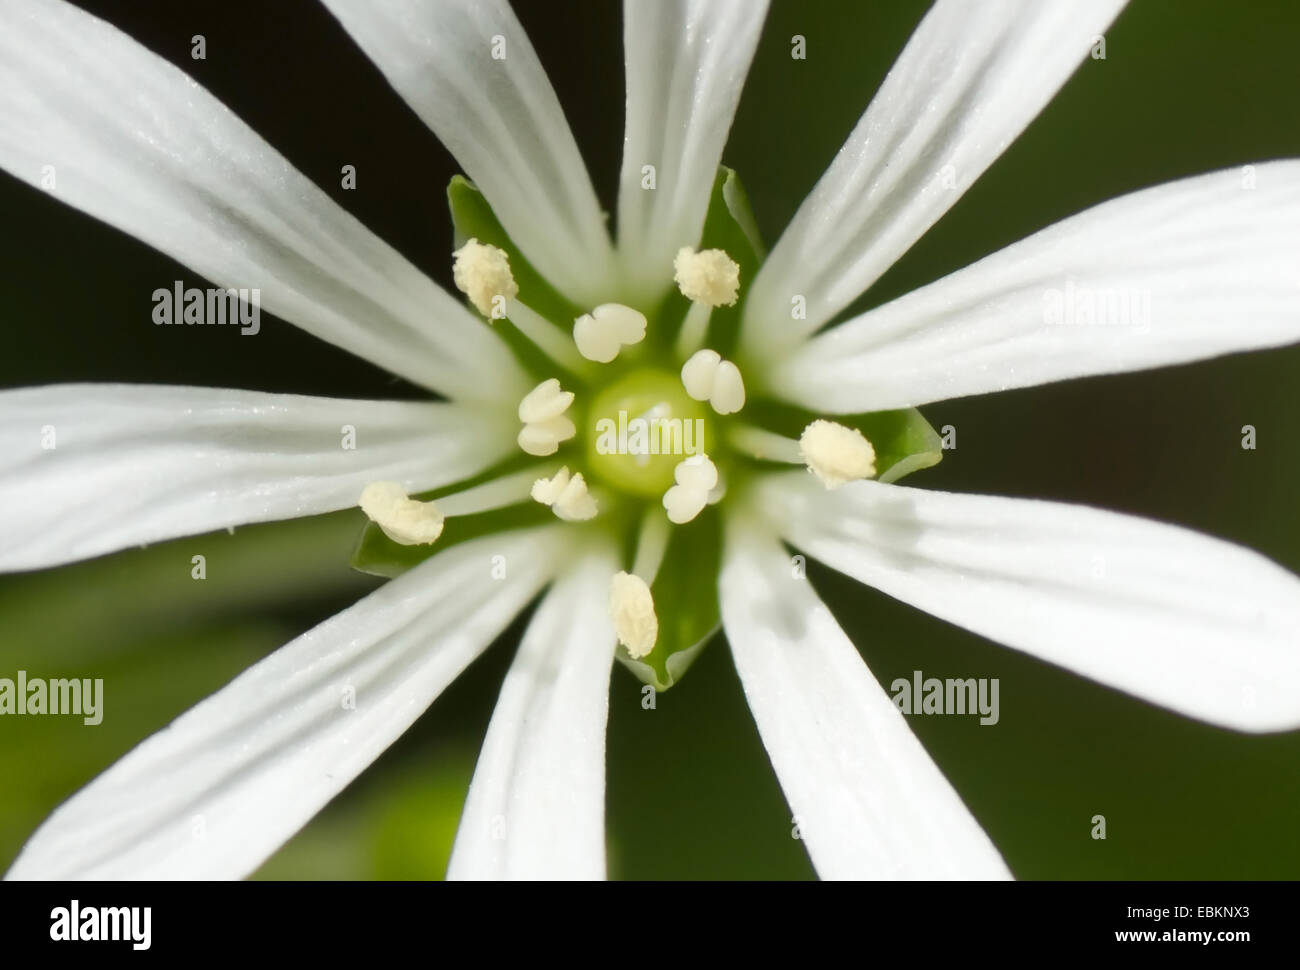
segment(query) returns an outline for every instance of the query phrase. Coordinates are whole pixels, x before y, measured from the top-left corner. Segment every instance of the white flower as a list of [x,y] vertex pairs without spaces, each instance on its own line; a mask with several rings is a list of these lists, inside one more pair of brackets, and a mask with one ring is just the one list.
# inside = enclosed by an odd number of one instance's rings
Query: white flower
[[[10,877],[240,877],[252,871],[402,733],[538,592],[548,586],[500,694],[465,807],[449,874],[462,877],[603,876],[604,729],[617,635],[646,655],[674,604],[648,599],[670,535],[724,515],[721,616],[753,715],[821,876],[1004,877],[1005,864],[806,581],[792,574],[782,540],[861,581],[956,624],[1188,716],[1251,732],[1300,726],[1300,580],[1255,553],[1168,525],[1052,502],[956,495],[859,480],[881,466],[879,450],[821,427],[806,443],[833,492],[806,471],[750,471],[724,442],[776,461],[801,461],[798,441],[742,422],[753,398],[773,395],[822,415],[851,415],[1087,375],[1152,367],[1300,340],[1300,160],[1260,163],[1252,192],[1217,173],[1136,193],[1085,212],[898,300],[817,334],[943,214],[977,177],[1051,98],[1122,4],[1117,0],[939,1],[922,22],[846,144],[752,280],[738,275],[741,330],[725,405],[706,417],[727,432],[707,460],[740,486],[708,491],[693,470],[674,486],[676,460],[640,453],[601,460],[581,450],[608,368],[635,367],[641,328],[584,326],[585,356],[547,329],[496,255],[464,277],[483,313],[500,296],[510,321],[595,396],[550,389],[519,408],[536,383],[490,325],[366,230],[193,81],[116,30],[58,0],[4,0],[0,58],[0,166],[35,185],[47,163],[59,170],[57,197],[146,241],[221,286],[259,280],[264,309],[448,398],[450,403],[346,401],[195,388],[71,385],[12,390],[0,396],[0,568],[37,569],[161,539],[354,506],[366,486],[381,481],[393,513],[434,521],[524,502],[548,516],[548,524],[454,544],[276,652],[132,752],[55,812],[15,861]],[[554,93],[510,8],[500,0],[326,0],[326,5],[461,163],[525,258],[572,304],[649,312],[673,285],[675,258],[698,251],[717,166],[766,10],[757,0],[625,3],[628,113],[615,246]],[[477,477],[518,454],[521,420],[536,454],[568,448],[565,467],[604,489],[594,519],[563,523],[528,496],[559,459],[438,497],[437,512],[404,499]],[[1043,292],[1068,280],[1099,290],[1137,280],[1152,293],[1149,327],[1057,326],[1043,316]],[[730,268],[691,305],[674,369],[692,357],[730,296]],[[650,506],[634,563],[623,563],[602,523],[619,502]],[[695,521],[669,526],[660,505],[668,488],[686,488],[668,503]],[[639,373],[628,399],[672,394]],[[339,449],[340,426],[353,425],[365,447]],[[41,426],[59,428],[58,450],[39,450]],[[641,189],[645,161],[656,163],[658,191]],[[342,683],[355,687],[356,710],[339,707]],[[205,818],[206,839],[190,837],[193,816]]]

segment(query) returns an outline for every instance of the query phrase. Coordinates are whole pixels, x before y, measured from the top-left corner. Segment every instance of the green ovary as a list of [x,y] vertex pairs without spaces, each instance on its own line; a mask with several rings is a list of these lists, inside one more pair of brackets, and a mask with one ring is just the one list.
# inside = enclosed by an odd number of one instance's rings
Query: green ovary
[[621,377],[599,392],[592,400],[579,431],[586,443],[588,470],[591,476],[627,493],[657,499],[674,484],[674,471],[679,463],[694,454],[709,454],[714,438],[708,408],[686,395],[679,374],[645,367]]

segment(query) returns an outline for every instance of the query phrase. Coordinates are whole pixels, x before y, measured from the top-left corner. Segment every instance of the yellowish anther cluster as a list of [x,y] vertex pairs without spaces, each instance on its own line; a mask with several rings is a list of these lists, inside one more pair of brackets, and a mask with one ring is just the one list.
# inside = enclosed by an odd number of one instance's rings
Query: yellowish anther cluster
[[564,415],[574,399],[574,394],[562,390],[558,379],[552,378],[541,383],[524,397],[518,408],[518,417],[524,426],[518,434],[517,441],[521,449],[531,455],[542,457],[549,456],[557,451],[560,443],[575,436],[576,428],[572,420]]
[[508,256],[505,251],[497,247],[481,243],[472,238],[453,254],[453,276],[456,287],[466,295],[479,312],[490,319],[497,319],[506,316],[506,304],[518,294],[518,288],[510,269]]
[[744,406],[746,398],[743,380],[739,370],[734,363],[722,359],[716,351],[705,349],[694,353],[682,367],[681,376],[683,385],[689,395],[696,401],[707,401],[717,414],[726,415],[740,411]]
[[684,247],[678,250],[674,260],[675,280],[682,294],[691,301],[712,307],[736,305],[739,292],[739,265],[722,250],[713,249],[696,252],[692,247]]
[[444,516],[440,514],[434,502],[424,502],[410,498],[399,483],[388,481],[377,481],[369,484],[364,488],[359,501],[361,509],[393,541],[403,545],[431,544],[440,537],[444,526]]
[[531,497],[538,502],[551,507],[557,517],[565,521],[584,521],[594,518],[597,513],[597,503],[589,491],[581,473],[571,475],[567,466],[561,468],[553,477],[536,479],[531,490]]
[[574,340],[580,354],[586,359],[601,363],[609,363],[617,357],[623,347],[637,344],[645,338],[647,318],[638,311],[624,305],[611,303],[598,306],[575,320],[573,332]]
[[663,497],[662,502],[670,521],[679,525],[692,521],[708,503],[711,492],[717,487],[719,478],[716,466],[706,455],[700,454],[691,457],[677,464],[674,473],[675,485],[667,490]]
[[629,655],[634,659],[644,657],[652,651],[657,640],[659,625],[650,589],[642,577],[621,571],[612,577],[609,596],[609,610],[619,643],[625,647]]
[[872,477],[875,473],[875,454],[873,446],[858,430],[829,421],[820,419],[812,422],[804,429],[799,441],[800,453],[810,471],[814,473],[828,490],[838,488],[848,482]]

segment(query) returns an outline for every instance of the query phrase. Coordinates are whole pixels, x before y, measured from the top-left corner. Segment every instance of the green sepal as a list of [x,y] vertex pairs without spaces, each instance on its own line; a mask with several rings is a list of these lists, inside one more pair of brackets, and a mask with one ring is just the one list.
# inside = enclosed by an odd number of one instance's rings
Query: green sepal
[[643,682],[660,691],[667,690],[677,682],[720,627],[717,579],[720,571],[722,535],[721,514],[716,507],[708,507],[688,525],[673,527],[663,561],[650,588],[660,623],[658,640],[650,654],[638,660],[631,658],[620,645],[617,653],[619,660]]
[[[485,197],[470,180],[458,174],[448,183],[447,194],[453,229],[454,249],[458,249],[471,239],[500,248],[506,252],[521,301],[561,329],[572,327],[573,321],[585,311],[570,302],[542,277],[513,242],[497,218]],[[485,320],[484,326],[493,326],[522,364],[534,373],[546,377],[553,377],[557,365],[506,320],[490,323]]]
[[[747,263],[751,265],[750,283],[754,273],[767,257],[757,223],[745,189],[736,171],[721,165],[715,183],[702,237],[704,248],[723,248],[730,252],[734,249],[739,255],[733,255],[741,264],[743,270]],[[738,229],[740,237],[735,236]]]
[[[871,442],[876,454],[876,480],[887,483],[894,482],[915,471],[936,465],[942,459],[942,439],[925,417],[915,408],[909,408],[851,415],[830,415],[829,420],[858,429]],[[743,416],[759,427],[797,439],[810,422],[824,416],[788,404],[759,399],[747,404]]]

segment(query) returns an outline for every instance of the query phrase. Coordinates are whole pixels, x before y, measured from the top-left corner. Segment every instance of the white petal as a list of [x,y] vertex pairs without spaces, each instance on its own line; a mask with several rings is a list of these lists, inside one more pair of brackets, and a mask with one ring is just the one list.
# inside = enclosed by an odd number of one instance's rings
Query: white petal
[[506,680],[491,721],[465,805],[448,872],[450,879],[603,879],[605,875],[605,740],[610,672],[616,638],[605,606],[609,577],[619,568],[608,549],[583,556],[544,598],[531,621]]
[[[746,306],[746,340],[775,361],[779,350],[820,327],[862,293],[941,217],[1039,113],[1087,55],[1092,44],[1124,4],[1124,0],[939,0],[924,18],[836,158],[797,213],[756,278]],[[806,319],[792,319],[792,298],[806,298]]]
[[67,384],[0,392],[0,570],[40,568],[142,544],[241,524],[311,515],[357,505],[363,487],[374,480],[395,480],[411,491],[426,490],[475,475],[513,450],[513,433],[509,415],[496,418],[455,405],[334,399],[191,387]]
[[599,303],[612,268],[612,250],[597,198],[558,99],[524,31],[505,0],[323,0],[326,5],[414,111],[430,127],[482,191],[513,241],[545,278],[578,304]]
[[776,392],[820,411],[845,413],[888,409],[1089,375],[1131,371],[1300,341],[1300,160],[1288,160],[1191,178],[1125,196],[1065,220],[941,280],[819,335],[776,366],[771,382]]
[[[387,748],[500,632],[545,581],[561,547],[559,533],[533,530],[482,538],[448,549],[272,654],[142,744],[58,809],[30,840],[6,877],[14,879],[231,879],[249,874]],[[506,556],[508,580],[491,579],[494,556]]]
[[995,848],[911,731],[903,716],[864,664],[861,657],[802,575],[796,578],[789,559],[777,541],[751,522],[730,522],[720,588],[723,621],[746,696],[804,842],[820,877],[830,879],[996,879],[1010,875]]
[[1171,525],[1075,505],[1032,500],[946,493],[858,481],[829,494],[806,474],[775,476],[760,488],[768,508],[792,544],[853,578],[964,628],[1182,714],[1242,731],[1269,731],[1300,727],[1300,578],[1251,550]]
[[[38,188],[47,170],[55,177],[51,195],[146,242],[220,286],[261,290],[261,308],[413,382],[452,396],[481,397],[500,381],[512,388],[523,376],[504,344],[462,306],[332,200],[192,79],[118,30],[58,0],[6,0],[0,46],[0,167]],[[171,289],[172,280],[158,280],[159,288]]]
[[[626,127],[619,197],[619,246],[624,268],[634,287],[647,291],[666,286],[673,276],[673,258],[679,247],[698,244],[716,172],[767,11],[767,0],[624,0],[624,23],[627,87]],[[643,166],[655,166],[655,188],[643,188]]]

